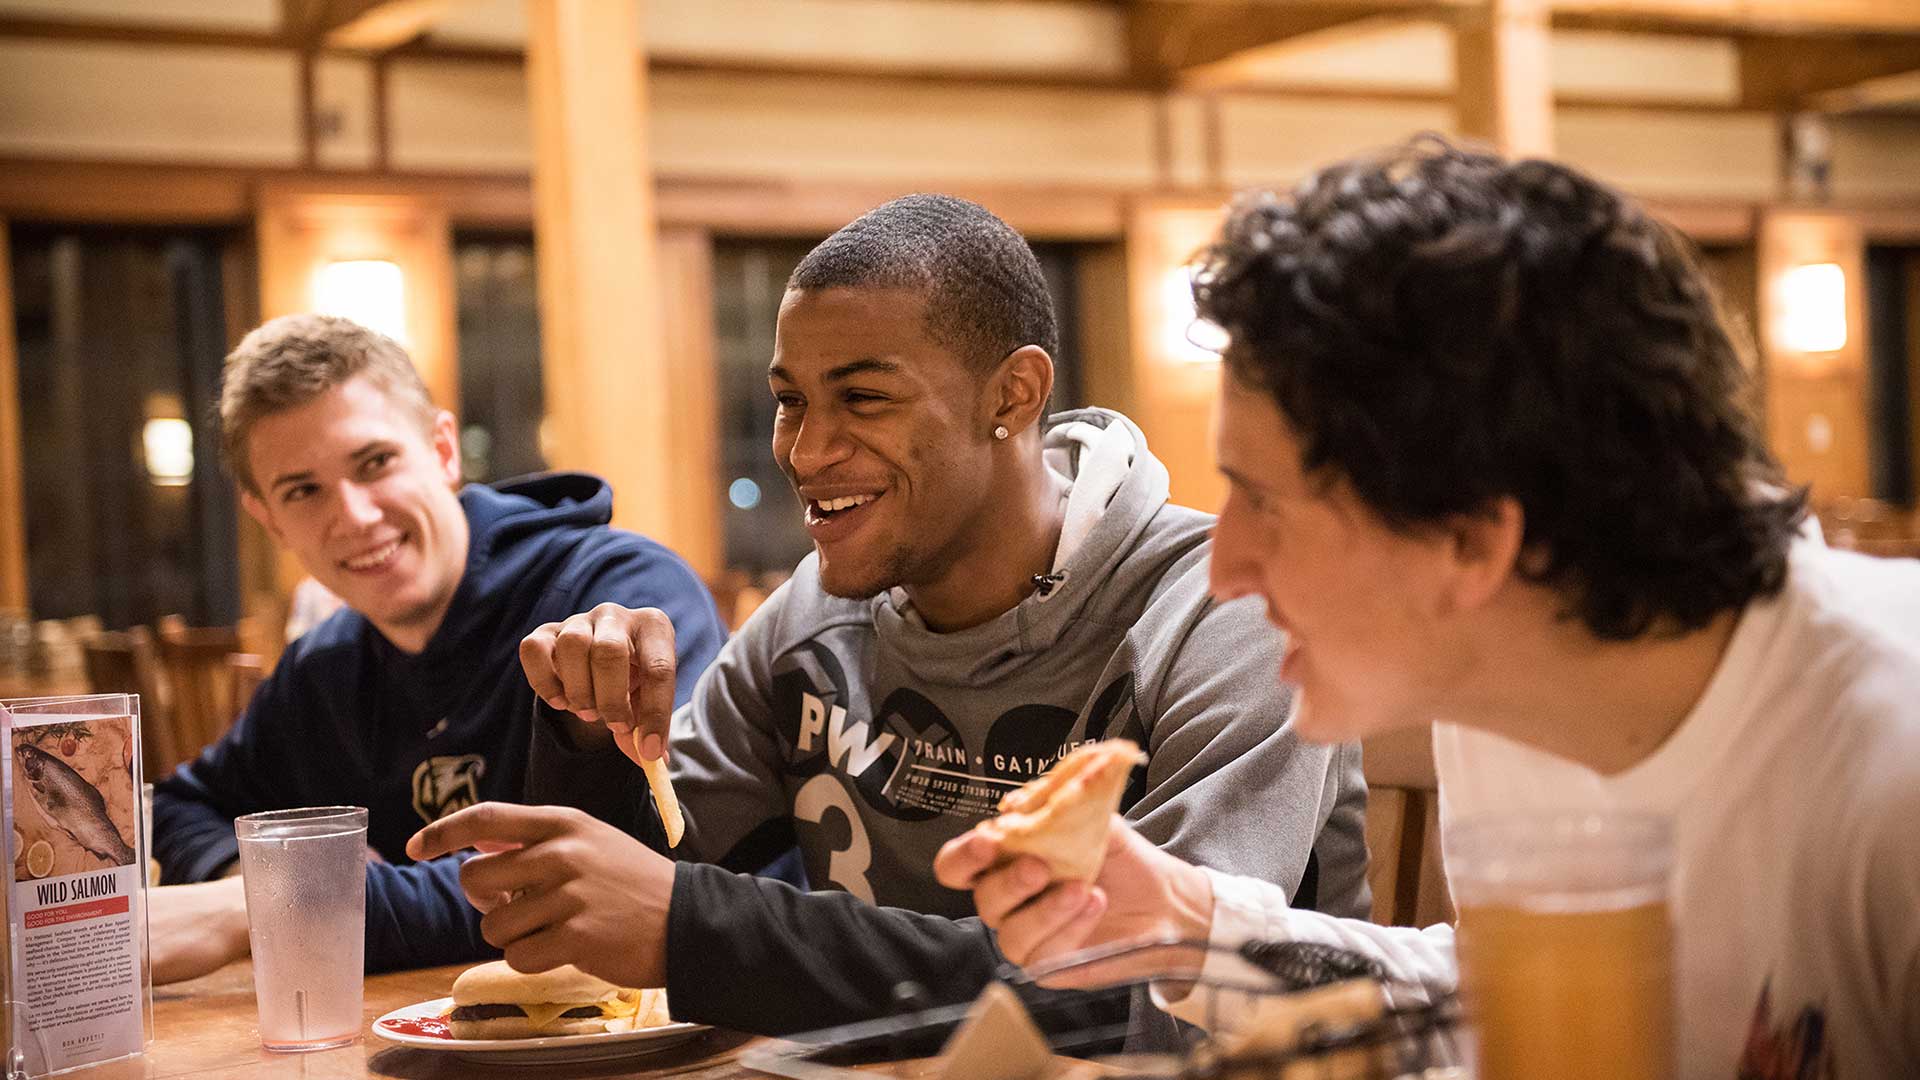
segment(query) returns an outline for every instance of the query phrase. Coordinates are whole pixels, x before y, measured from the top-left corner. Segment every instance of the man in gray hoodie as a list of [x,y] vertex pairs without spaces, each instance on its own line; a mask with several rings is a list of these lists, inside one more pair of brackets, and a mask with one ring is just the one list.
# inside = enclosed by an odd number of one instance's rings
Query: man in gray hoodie
[[[877,208],[823,242],[795,270],[781,308],[769,385],[779,404],[772,448],[797,491],[816,550],[733,639],[671,722],[671,764],[688,823],[674,863],[581,812],[487,804],[444,818],[414,837],[415,858],[480,844],[463,871],[464,890],[487,912],[481,930],[517,968],[534,971],[569,962],[624,986],[667,986],[676,1018],[776,1034],[886,1013],[900,984],[915,983],[935,1002],[968,999],[992,976],[1001,959],[966,895],[938,885],[930,867],[941,845],[992,813],[996,800],[1084,741],[1127,736],[1150,753],[1121,804],[1139,834],[1185,859],[1275,883],[1300,906],[1356,917],[1368,909],[1358,747],[1307,745],[1292,732],[1289,696],[1273,680],[1281,652],[1254,605],[1219,606],[1207,596],[1210,515],[1168,504],[1168,474],[1130,420],[1099,408],[1046,417],[1057,329],[1038,265],[1020,235],[982,208],[955,198],[916,195]],[[661,614],[605,605],[531,634],[521,656],[533,688],[550,706],[613,725],[636,761],[662,756],[673,631]],[[815,893],[741,874],[798,845]],[[630,817],[645,812],[644,787],[619,792]]]

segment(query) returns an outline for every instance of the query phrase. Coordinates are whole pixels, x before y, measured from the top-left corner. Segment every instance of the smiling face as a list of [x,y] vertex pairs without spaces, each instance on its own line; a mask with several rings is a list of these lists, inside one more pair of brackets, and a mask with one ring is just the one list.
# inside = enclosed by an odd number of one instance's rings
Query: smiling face
[[794,486],[819,557],[822,587],[837,597],[869,597],[894,586],[936,586],[968,555],[990,542],[992,453],[982,380],[952,352],[928,339],[922,294],[908,289],[836,287],[788,292],[780,309],[769,385],[778,403],[772,446],[775,458]]
[[468,545],[467,521],[457,496],[459,465],[453,417],[441,411],[430,431],[423,431],[418,417],[359,375],[298,406],[262,417],[247,436],[250,465],[261,492],[242,496],[248,511],[299,559],[306,571],[362,614],[394,644],[414,653],[423,648],[444,616],[464,569]]
[[1302,472],[1300,442],[1271,398],[1224,373],[1216,429],[1218,465],[1229,480],[1229,496],[1216,525],[1211,566],[1211,588],[1219,600],[1255,595],[1264,601],[1269,619],[1290,638],[1279,676],[1300,690],[1295,724],[1304,736],[1321,741],[1344,741],[1387,730],[1429,722],[1460,659],[1448,632],[1449,589],[1455,578],[1450,543],[1442,536],[1407,535],[1387,528],[1344,482]]

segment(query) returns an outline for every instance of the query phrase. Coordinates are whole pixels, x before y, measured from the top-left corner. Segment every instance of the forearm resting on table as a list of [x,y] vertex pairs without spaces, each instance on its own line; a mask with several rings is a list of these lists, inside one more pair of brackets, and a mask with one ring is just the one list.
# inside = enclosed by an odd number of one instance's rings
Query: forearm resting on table
[[250,952],[243,880],[236,875],[206,882],[153,888],[147,894],[150,945],[154,983],[162,984],[200,977],[246,956]]

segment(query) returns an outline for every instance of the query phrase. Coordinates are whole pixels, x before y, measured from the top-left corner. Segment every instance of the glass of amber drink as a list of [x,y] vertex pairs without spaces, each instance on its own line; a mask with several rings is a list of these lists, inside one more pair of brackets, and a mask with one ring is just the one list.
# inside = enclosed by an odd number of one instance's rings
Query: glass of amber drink
[[1459,912],[1458,946],[1463,999],[1477,1036],[1479,1080],[1668,1080],[1674,1073],[1673,939],[1667,901],[1672,846],[1667,821],[1653,816],[1609,813],[1555,816],[1497,816],[1464,821],[1448,839],[1448,875]]

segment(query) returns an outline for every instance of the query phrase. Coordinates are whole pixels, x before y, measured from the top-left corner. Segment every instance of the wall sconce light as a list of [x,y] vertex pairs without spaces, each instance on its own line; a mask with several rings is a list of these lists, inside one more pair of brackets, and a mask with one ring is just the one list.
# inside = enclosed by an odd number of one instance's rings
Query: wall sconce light
[[1217,363],[1226,344],[1225,332],[1212,323],[1199,319],[1192,293],[1192,281],[1189,268],[1183,265],[1169,268],[1162,276],[1160,286],[1161,352],[1173,361],[1184,364]]
[[147,419],[142,430],[142,444],[147,472],[153,485],[169,487],[184,486],[190,482],[194,468],[193,433],[188,421],[177,416]]
[[1801,353],[1825,353],[1838,351],[1847,345],[1846,279],[1842,267],[1835,263],[1797,265],[1783,273],[1777,282],[1776,319],[1776,338],[1781,349]]
[[323,266],[315,273],[312,290],[314,311],[347,318],[389,337],[403,345],[408,345],[403,274],[398,264],[385,260],[337,260]]

